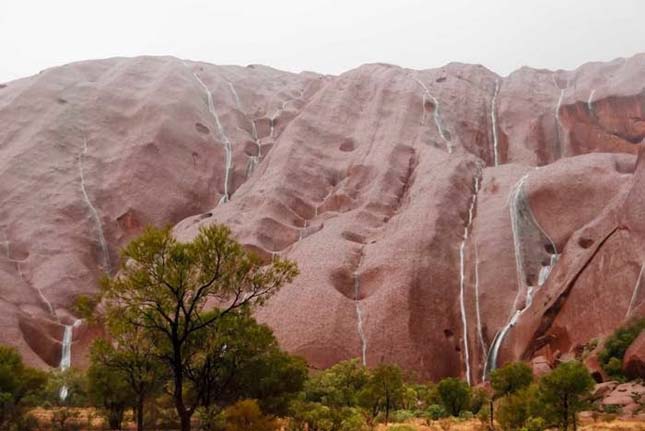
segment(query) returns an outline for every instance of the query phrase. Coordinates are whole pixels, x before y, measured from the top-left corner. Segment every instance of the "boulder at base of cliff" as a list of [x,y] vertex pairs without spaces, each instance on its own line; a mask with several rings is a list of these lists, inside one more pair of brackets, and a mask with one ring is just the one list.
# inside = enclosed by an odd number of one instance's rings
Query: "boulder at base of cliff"
[[624,355],[623,364],[623,370],[626,376],[632,379],[641,378],[645,378],[645,332],[642,332],[630,346]]

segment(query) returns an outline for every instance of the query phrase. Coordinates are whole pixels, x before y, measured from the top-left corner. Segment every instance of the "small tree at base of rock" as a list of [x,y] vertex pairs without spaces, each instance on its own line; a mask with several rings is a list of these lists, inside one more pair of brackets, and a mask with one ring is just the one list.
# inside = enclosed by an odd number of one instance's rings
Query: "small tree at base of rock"
[[540,382],[540,390],[543,401],[547,404],[555,416],[555,419],[563,430],[568,430],[571,422],[574,430],[577,428],[576,414],[585,406],[585,402],[591,395],[591,391],[594,386],[594,380],[584,366],[579,361],[569,361],[561,364],[554,370],[542,378]]
[[470,403],[470,388],[466,381],[455,378],[448,378],[441,380],[437,386],[437,390],[444,406],[447,411],[451,416],[458,417],[461,411],[467,409]]
[[19,353],[13,348],[0,345],[0,429],[8,429],[11,424],[21,423],[23,415],[28,404],[29,397],[34,396],[44,389],[47,381],[47,375],[40,371],[25,366]]
[[[201,228],[192,242],[183,243],[176,240],[168,229],[149,228],[123,250],[120,269],[117,276],[105,279],[103,283],[108,318],[122,321],[124,325],[141,328],[154,346],[154,355],[165,364],[170,375],[173,398],[182,431],[190,431],[192,414],[204,402],[198,397],[186,398],[187,375],[193,358],[200,353],[200,339],[219,324],[221,318],[244,308],[259,306],[284,285],[291,282],[298,273],[296,263],[278,258],[266,266],[257,256],[248,253],[241,245],[232,239],[230,230],[223,226],[214,225]],[[206,314],[207,301],[217,307]]]
[[531,367],[527,364],[523,362],[511,362],[500,368],[494,370],[491,374],[491,385],[493,389],[493,395],[490,400],[489,408],[490,412],[490,427],[494,429],[494,400],[513,394],[524,388],[528,387],[533,382],[533,375]]
[[385,423],[388,424],[390,412],[398,406],[402,400],[404,384],[403,374],[401,368],[396,365],[388,364],[381,364],[373,370],[367,383],[360,396],[363,405],[371,411],[371,415],[373,419],[382,411],[385,416]]

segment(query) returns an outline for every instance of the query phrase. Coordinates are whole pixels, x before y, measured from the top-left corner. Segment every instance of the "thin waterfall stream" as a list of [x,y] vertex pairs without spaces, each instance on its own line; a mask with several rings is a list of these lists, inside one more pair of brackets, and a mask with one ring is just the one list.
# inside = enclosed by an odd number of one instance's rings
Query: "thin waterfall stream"
[[596,91],[596,89],[592,89],[592,91],[591,91],[587,101],[587,106],[588,110],[591,115],[594,115],[593,104],[594,95]]
[[[72,325],[65,325],[64,329],[64,333],[62,342],[61,359],[60,363],[59,368],[63,372],[67,370],[71,367],[71,357],[72,351],[73,333],[74,329],[80,325],[82,321],[76,319]],[[69,392],[69,388],[64,384],[59,391],[59,397],[63,402],[67,399]]]
[[[499,351],[506,336],[511,328],[515,326],[522,314],[531,307],[535,293],[547,280],[559,258],[556,245],[536,220],[531,210],[524,190],[529,174],[527,173],[518,180],[511,191],[509,206],[515,258],[516,264],[517,286],[517,293],[512,306],[512,312],[506,323],[495,336],[489,350],[484,370],[483,379],[487,378],[490,372],[497,367]],[[520,307],[520,302],[523,292],[525,296],[524,304]]]
[[[232,165],[232,145],[226,134],[215,109],[212,93],[201,79],[196,72],[191,72],[192,74],[203,89],[207,97],[208,110],[214,119],[219,137],[225,148],[225,166],[224,193],[218,203],[220,204],[228,202],[230,198],[229,187]],[[190,70],[189,66],[184,61],[184,65]],[[237,94],[235,91],[235,95],[237,99]]]
[[638,294],[645,266],[644,262],[641,266],[640,271],[635,284],[629,305],[626,313],[625,318],[627,318],[630,316],[636,301]]
[[496,102],[499,91],[499,81],[496,81],[494,94],[491,103],[490,113],[491,117],[491,124],[493,140],[494,162],[494,166],[499,166],[499,161],[498,138],[497,123]]
[[361,344],[361,355],[362,363],[365,367],[367,364],[366,358],[367,352],[367,339],[364,331],[363,322],[363,314],[360,302],[360,278],[359,269],[362,263],[364,256],[362,249],[361,252],[361,256],[358,264],[353,274],[354,284],[354,302],[357,319],[357,330]]
[[426,115],[425,106],[427,100],[431,101],[433,105],[433,110],[432,114],[435,125],[442,139],[445,143],[447,148],[448,153],[452,153],[453,149],[452,145],[449,138],[447,136],[441,123],[440,114],[440,105],[438,99],[430,93],[429,89],[422,81],[417,78],[414,78],[417,83],[421,86],[424,91],[424,94],[422,100],[422,108],[423,116],[422,123],[425,124]]
[[103,260],[103,268],[107,273],[111,273],[111,266],[109,250],[105,237],[102,223],[97,210],[90,199],[87,191],[84,173],[84,159],[88,151],[87,139],[83,138],[83,148],[81,152],[78,156],[78,165],[80,180],[81,191],[82,191],[84,201],[90,211],[91,216],[94,221],[95,227],[97,231],[98,241],[102,252]]
[[474,188],[468,212],[468,219],[464,229],[463,238],[460,247],[460,291],[459,298],[463,332],[464,354],[464,360],[466,368],[466,378],[469,385],[471,384],[470,357],[469,352],[467,315],[465,305],[465,249],[469,236],[469,230],[473,221],[475,208],[477,200],[477,196],[480,186],[480,177],[481,173],[478,172],[474,182]]

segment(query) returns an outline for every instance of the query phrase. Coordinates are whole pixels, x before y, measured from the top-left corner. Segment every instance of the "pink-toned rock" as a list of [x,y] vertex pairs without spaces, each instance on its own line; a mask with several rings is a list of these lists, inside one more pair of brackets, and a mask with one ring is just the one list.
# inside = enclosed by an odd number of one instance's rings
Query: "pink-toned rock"
[[623,370],[628,377],[633,379],[640,378],[645,378],[645,332],[642,332],[630,346],[625,353],[623,360]]
[[534,376],[539,377],[549,373],[551,371],[551,367],[549,361],[543,356],[537,356],[532,359],[532,367]]
[[645,397],[645,386],[634,382],[617,385],[602,401],[602,405],[615,405],[621,407],[624,415],[632,415],[639,407],[639,401]]
[[[639,273],[645,257],[645,164],[634,156],[645,133],[639,77],[645,72],[644,55],[629,59],[589,64],[571,72],[522,69],[503,79],[483,67],[453,63],[439,69],[416,71],[380,64],[365,65],[338,76],[284,73],[264,66],[224,67],[163,57],[119,58],[71,64],[7,84],[0,92],[0,236],[4,253],[0,254],[0,341],[17,346],[29,363],[44,367],[58,365],[63,327],[76,321],[72,306],[77,295],[95,293],[101,272],[116,270],[119,248],[149,225],[173,225],[177,238],[189,241],[203,224],[227,223],[239,241],[268,261],[274,255],[296,260],[302,274],[257,312],[258,319],[272,326],[283,348],[306,357],[313,367],[323,367],[357,356],[369,365],[393,361],[431,380],[455,374],[479,383],[485,372],[506,361],[543,356],[532,362],[541,373],[559,352],[570,352],[645,311]],[[82,365],[89,343],[101,330],[82,324],[73,330],[73,365]]]
[[618,386],[618,382],[614,381],[606,381],[608,382],[599,383],[595,385],[592,395],[593,399],[603,398],[607,395],[614,391],[614,389]]

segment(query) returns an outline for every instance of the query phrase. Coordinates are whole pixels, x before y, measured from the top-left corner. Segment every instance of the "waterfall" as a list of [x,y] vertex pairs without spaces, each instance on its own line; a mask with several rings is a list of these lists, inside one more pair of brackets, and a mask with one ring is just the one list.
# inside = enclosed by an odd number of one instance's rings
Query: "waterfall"
[[594,95],[596,91],[597,90],[593,89],[592,90],[587,101],[587,105],[588,111],[591,115],[594,115],[593,106],[593,101]]
[[106,241],[102,224],[97,210],[91,201],[87,192],[84,174],[84,159],[88,149],[87,139],[84,136],[83,143],[83,149],[78,158],[78,166],[79,170],[81,191],[85,202],[90,211],[91,216],[94,221],[97,232],[99,244],[102,251],[103,259],[103,267],[106,272],[111,273],[111,265],[108,245]]
[[442,139],[445,143],[447,148],[448,153],[452,153],[453,149],[449,139],[446,135],[441,123],[439,110],[440,108],[439,101],[432,95],[427,87],[423,82],[416,78],[414,78],[417,83],[423,88],[424,92],[422,101],[423,123],[425,123],[426,114],[425,109],[425,104],[428,99],[432,101],[434,107],[433,112],[433,119],[436,127]]
[[[505,337],[509,331],[517,322],[521,316],[532,304],[536,289],[542,286],[549,276],[559,257],[555,244],[534,217],[523,189],[529,176],[528,172],[516,183],[511,192],[509,205],[516,267],[517,283],[518,289],[514,301],[511,315],[504,327],[497,333],[490,347],[484,372],[484,380],[496,368],[499,350]],[[519,308],[521,295],[525,291],[525,301],[523,306]],[[525,257],[525,253],[533,254]],[[534,277],[530,283],[526,281]],[[548,258],[548,263],[543,264]]]
[[631,314],[633,308],[635,304],[641,282],[642,277],[644,268],[645,268],[645,263],[640,265],[641,266],[639,274],[635,285],[633,291],[631,299],[626,313],[625,318],[628,318]]
[[367,350],[367,340],[366,336],[364,332],[363,323],[363,315],[362,310],[360,306],[360,276],[358,272],[358,268],[363,260],[363,255],[361,255],[361,258],[357,267],[357,271],[353,272],[354,284],[354,300],[355,308],[357,319],[357,331],[360,339],[361,345],[361,355],[362,363],[365,367],[367,364],[366,358]]
[[520,202],[523,185],[528,177],[528,172],[515,184],[511,192],[510,205],[511,228],[512,228],[517,279],[518,289],[512,308],[514,311],[502,329],[496,334],[490,347],[484,370],[483,381],[487,378],[490,372],[496,368],[498,355],[502,342],[510,328],[515,325],[521,312],[517,308],[520,296],[523,290],[525,278],[523,260],[519,235],[520,225],[519,217],[520,209]]
[[275,137],[275,122],[276,120],[282,113],[286,108],[289,102],[291,102],[291,99],[290,99],[283,102],[282,103],[279,109],[275,110],[270,119],[270,137],[273,138]]
[[557,158],[560,158],[562,155],[562,136],[563,126],[560,119],[560,109],[563,101],[565,89],[560,89],[555,79],[555,76],[553,76],[553,80],[554,84],[560,91],[559,97],[556,106],[554,114],[556,123],[557,142],[558,146],[558,151]]
[[464,359],[466,366],[466,378],[469,385],[471,384],[470,360],[469,353],[467,315],[465,307],[465,249],[469,235],[469,230],[473,221],[476,202],[480,184],[479,176],[479,172],[475,178],[474,191],[472,195],[468,213],[468,220],[464,228],[463,238],[460,247],[460,293],[459,297],[463,331],[464,355]]
[[5,232],[3,230],[3,236],[5,240],[3,243],[5,247],[5,253],[8,261],[15,264],[18,274],[24,283],[32,287],[37,293],[39,297],[43,303],[47,308],[52,317],[58,319],[51,303],[46,297],[41,289],[34,286],[30,283],[27,280],[22,269],[21,262],[20,260],[13,259],[11,253],[11,242]]
[[[73,335],[73,330],[81,324],[81,320],[75,320],[73,324],[64,326],[64,333],[62,343],[61,359],[59,367],[61,371],[65,371],[70,368],[71,364],[71,350]],[[59,396],[62,401],[65,401],[68,395],[68,387],[64,384],[59,391]]]
[[301,241],[303,238],[305,233],[308,226],[308,220],[305,219],[304,221],[304,225],[303,227],[299,229],[299,239],[297,240]]
[[494,166],[499,166],[498,136],[497,125],[496,102],[499,91],[499,81],[496,81],[494,94],[491,103],[491,107],[490,111],[491,115],[491,123],[493,139],[494,161]]
[[257,148],[257,154],[254,156],[249,156],[249,160],[247,166],[246,177],[248,178],[254,171],[257,166],[261,160],[261,144],[258,135],[255,120],[250,120],[252,128],[252,135],[255,144]]
[[236,106],[240,112],[244,112],[241,106],[241,104],[240,99],[236,90],[232,82],[228,81],[227,82],[229,87],[234,98],[236,105]]
[[[225,159],[225,168],[224,193],[217,204],[220,204],[228,202],[230,198],[229,189],[230,178],[232,167],[232,145],[226,134],[218,116],[215,110],[212,94],[204,82],[200,78],[197,73],[193,72],[191,73],[203,89],[207,97],[208,107],[209,112],[213,117],[215,121],[219,137],[224,145],[226,154]],[[229,82],[229,84],[234,92],[234,88]],[[188,66],[184,61],[184,65],[188,68]],[[235,97],[239,100],[237,97],[237,93],[235,92]]]
[[476,315],[477,331],[480,344],[482,351],[482,357],[486,362],[487,350],[483,335],[483,331],[481,323],[481,317],[479,297],[479,271],[478,248],[476,243],[475,245],[475,281],[474,286]]

